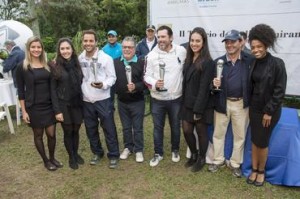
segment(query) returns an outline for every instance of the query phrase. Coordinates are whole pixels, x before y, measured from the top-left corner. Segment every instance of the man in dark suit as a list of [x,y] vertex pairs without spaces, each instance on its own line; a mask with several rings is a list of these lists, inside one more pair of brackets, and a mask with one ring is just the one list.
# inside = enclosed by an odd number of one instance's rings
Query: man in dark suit
[[19,46],[18,47],[14,41],[11,41],[9,40],[4,43],[5,48],[8,50],[9,54],[8,58],[4,60],[3,65],[3,73],[7,73],[11,71],[11,73],[13,77],[15,88],[16,86],[15,75],[15,71],[17,67],[18,64],[24,60],[25,56],[25,54],[23,50],[21,50]]

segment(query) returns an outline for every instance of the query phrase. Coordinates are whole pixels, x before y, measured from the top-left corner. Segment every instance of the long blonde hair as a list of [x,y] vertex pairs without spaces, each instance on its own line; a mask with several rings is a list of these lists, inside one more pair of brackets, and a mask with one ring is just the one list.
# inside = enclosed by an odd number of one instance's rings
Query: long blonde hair
[[39,60],[46,70],[50,71],[49,66],[48,67],[45,53],[44,46],[41,39],[40,38],[36,36],[32,36],[27,40],[26,47],[25,58],[23,62],[23,69],[26,70],[31,67],[32,61],[32,57],[30,53],[30,47],[33,42],[38,42],[40,43],[42,48],[42,52],[39,58]]

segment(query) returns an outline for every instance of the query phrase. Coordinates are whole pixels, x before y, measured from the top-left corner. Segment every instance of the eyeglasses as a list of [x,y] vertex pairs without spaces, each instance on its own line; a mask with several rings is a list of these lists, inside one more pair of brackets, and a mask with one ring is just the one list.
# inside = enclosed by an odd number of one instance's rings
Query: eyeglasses
[[134,46],[122,46],[123,49],[130,49],[130,50],[134,49]]

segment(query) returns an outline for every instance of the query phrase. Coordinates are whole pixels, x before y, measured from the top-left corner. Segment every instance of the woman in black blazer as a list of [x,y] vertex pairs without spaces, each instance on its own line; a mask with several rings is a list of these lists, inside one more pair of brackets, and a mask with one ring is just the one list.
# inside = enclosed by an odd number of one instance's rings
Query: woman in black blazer
[[[181,110],[181,115],[183,130],[186,142],[192,153],[191,158],[186,162],[185,167],[192,167],[191,172],[196,172],[202,169],[205,164],[206,153],[208,145],[208,135],[207,131],[208,125],[213,122],[213,107],[210,92],[210,86],[214,76],[214,69],[215,65],[210,55],[208,45],[206,32],[203,28],[197,27],[191,32],[189,39],[189,45],[187,48],[187,57],[184,65],[183,94],[183,100]],[[194,128],[196,128],[197,135],[199,143],[199,150],[197,150],[196,139],[194,132]]]
[[60,122],[64,132],[64,144],[66,149],[69,156],[69,164],[70,168],[74,169],[78,169],[78,164],[83,164],[84,162],[83,158],[78,154],[79,140],[79,131],[81,124],[83,120],[82,105],[82,94],[81,89],[82,77],[83,77],[78,59],[78,58],[73,45],[70,39],[66,38],[62,38],[58,41],[57,48],[57,52],[56,60],[48,64],[50,65],[51,71],[51,92],[53,104],[56,120]]
[[249,111],[251,132],[252,150],[252,172],[247,179],[247,184],[253,184],[256,186],[261,186],[264,184],[265,176],[265,169],[267,158],[269,141],[273,130],[279,120],[281,113],[281,106],[284,98],[287,80],[287,76],[284,62],[279,58],[272,56],[266,49],[271,48],[274,50],[275,43],[277,38],[274,30],[270,26],[263,24],[259,24],[252,28],[249,33],[249,39],[252,53],[256,59],[250,70],[250,88],[251,94]]
[[[55,159],[54,154],[55,154],[56,138],[55,130],[56,124],[51,97],[50,84],[50,71],[46,62],[45,51],[41,39],[37,37],[30,37],[26,44],[26,55],[23,64],[19,65],[17,69],[16,76],[18,92],[22,113],[23,120],[32,128],[34,135],[34,143],[39,153],[43,160],[45,167],[52,172],[63,165]],[[46,155],[44,146],[43,137],[44,131],[46,132],[49,152],[49,160]]]

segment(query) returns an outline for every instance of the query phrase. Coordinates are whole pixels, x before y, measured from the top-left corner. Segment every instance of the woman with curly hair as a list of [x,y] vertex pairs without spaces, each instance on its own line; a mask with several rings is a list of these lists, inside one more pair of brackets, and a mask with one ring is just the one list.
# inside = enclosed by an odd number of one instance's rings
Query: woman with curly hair
[[248,177],[246,182],[249,184],[253,184],[256,186],[263,186],[265,179],[265,168],[267,159],[269,142],[271,134],[279,119],[281,114],[281,107],[285,94],[287,77],[285,65],[282,59],[273,56],[268,51],[269,47],[275,51],[276,37],[275,31],[269,26],[265,24],[258,24],[249,31],[249,40],[252,54],[254,55],[256,59],[250,69],[250,84],[251,98],[249,111],[251,132],[252,150],[252,172]]
[[[210,92],[210,86],[214,76],[215,63],[212,59],[209,51],[207,34],[203,28],[197,27],[191,32],[189,39],[189,45],[187,48],[187,55],[183,72],[184,76],[183,83],[183,100],[181,108],[181,113],[182,125],[185,139],[192,154],[190,159],[185,163],[185,167],[191,167],[191,172],[196,172],[201,170],[205,164],[206,154],[208,143],[208,132],[207,134],[208,125],[213,123],[213,107]],[[196,128],[196,133],[199,143],[199,150],[197,150],[196,138],[194,134],[194,128]]]
[[78,169],[78,164],[83,164],[84,162],[83,158],[78,154],[79,138],[79,131],[81,124],[83,120],[82,105],[82,98],[81,85],[83,76],[81,70],[77,55],[76,55],[74,47],[70,39],[66,38],[62,38],[58,41],[57,48],[57,55],[56,60],[48,64],[51,68],[51,86],[53,106],[55,114],[56,120],[60,122],[63,129],[64,135],[64,144],[66,149],[69,156],[69,167],[73,169]]

